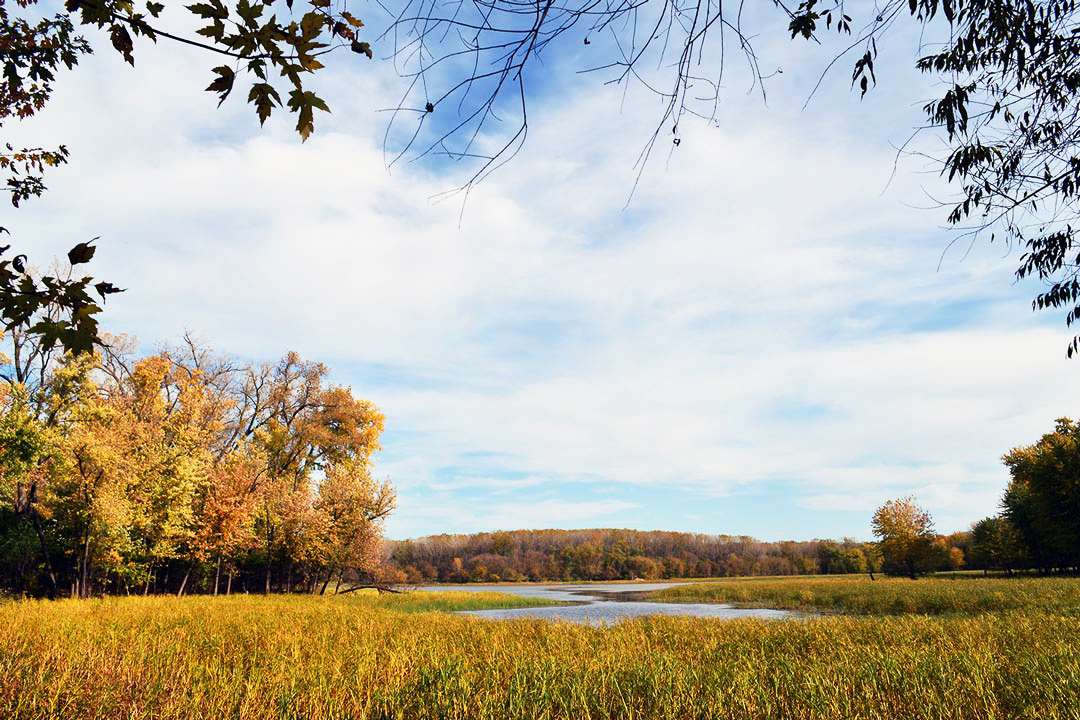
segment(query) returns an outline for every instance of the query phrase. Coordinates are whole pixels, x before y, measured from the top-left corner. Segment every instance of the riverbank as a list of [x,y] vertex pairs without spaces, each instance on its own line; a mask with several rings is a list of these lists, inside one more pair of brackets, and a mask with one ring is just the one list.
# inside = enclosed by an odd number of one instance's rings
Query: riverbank
[[729,604],[654,601],[649,599],[650,594],[675,587],[677,583],[659,582],[642,583],[574,583],[534,584],[518,586],[460,585],[421,586],[416,590],[438,594],[446,592],[485,592],[493,588],[503,593],[562,602],[561,606],[485,609],[466,611],[475,616],[504,620],[524,618],[534,618],[592,624],[610,624],[637,617],[660,615],[703,617],[729,620],[742,618],[791,619],[804,616],[790,610],[755,607],[734,607]]
[[1080,577],[1038,577],[990,578],[968,575],[922,578],[915,580],[878,576],[874,581],[863,575],[776,578],[736,578],[673,586],[642,594],[643,599],[659,602],[680,603],[730,603],[745,607],[763,607],[810,611],[828,611],[872,615],[979,613],[1009,610],[1038,610],[1062,614],[1080,615]]

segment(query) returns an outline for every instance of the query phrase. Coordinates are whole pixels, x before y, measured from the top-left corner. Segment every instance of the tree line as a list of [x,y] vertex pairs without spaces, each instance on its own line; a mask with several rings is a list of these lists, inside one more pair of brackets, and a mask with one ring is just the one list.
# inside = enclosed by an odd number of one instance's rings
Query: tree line
[[188,337],[179,347],[140,357],[125,338],[110,338],[100,353],[60,354],[34,334],[16,330],[6,337],[0,385],[0,591],[39,596],[88,596],[107,593],[325,592],[332,582],[370,580],[378,562],[381,525],[396,503],[393,487],[372,477],[371,460],[384,424],[383,416],[371,402],[354,397],[349,389],[327,384],[327,367],[289,352],[278,363],[245,363],[217,355]]
[[[746,536],[716,535],[677,532],[612,529],[557,530],[556,529],[507,531],[466,535],[438,535],[385,544],[388,565],[397,570],[397,579],[411,583],[448,582],[665,579],[670,578],[852,573],[879,572],[882,562],[875,543],[850,539],[765,542]],[[944,557],[942,570],[962,562],[962,550]],[[952,551],[952,541],[963,542],[963,537],[941,539]]]
[[1006,571],[1033,570],[1043,573],[1074,572],[1080,568],[1080,425],[1068,418],[1057,420],[1055,429],[1030,446],[1015,448],[1003,457],[1010,472],[1010,482],[1002,497],[1000,514],[979,520],[972,528],[972,560],[976,567]]
[[953,536],[956,547],[949,549],[935,533],[932,517],[909,497],[888,501],[875,512],[872,522],[885,574],[914,577],[940,569],[948,553],[960,553],[955,559],[971,569],[1003,571],[1009,574],[1020,571],[1071,573],[1080,569],[1080,425],[1067,418],[1057,419],[1055,429],[1032,445],[1014,448],[1002,458],[1010,474],[1010,480],[1001,500],[1001,513],[975,522],[970,531]]

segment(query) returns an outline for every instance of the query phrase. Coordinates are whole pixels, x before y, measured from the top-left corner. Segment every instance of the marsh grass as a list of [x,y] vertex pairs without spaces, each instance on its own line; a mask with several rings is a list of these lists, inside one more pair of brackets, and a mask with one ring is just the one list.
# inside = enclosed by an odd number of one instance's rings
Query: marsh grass
[[1080,718],[1080,619],[1034,609],[966,616],[832,617],[796,621],[718,620],[670,617],[643,618],[604,628],[538,620],[493,621],[429,611],[438,602],[444,610],[518,604],[529,599],[474,594],[365,596],[358,593],[343,597],[122,598],[90,601],[18,602],[0,606],[0,717],[16,720],[48,718],[190,720],[288,718],[501,718],[814,719],[928,719]]
[[871,615],[977,613],[1022,609],[1036,609],[1061,614],[1080,615],[1080,578],[985,578],[969,576],[932,577],[915,580],[879,577],[872,581],[865,575],[778,578],[739,578],[681,585],[647,594],[648,599],[669,602],[710,602],[792,609],[831,611]]
[[373,590],[367,590],[354,595],[350,598],[342,597],[328,599],[349,602],[360,601],[365,607],[380,608],[408,613],[425,612],[450,612],[510,608],[518,608],[566,605],[571,603],[497,592],[450,591],[446,592],[427,592],[417,591],[398,594],[380,594]]

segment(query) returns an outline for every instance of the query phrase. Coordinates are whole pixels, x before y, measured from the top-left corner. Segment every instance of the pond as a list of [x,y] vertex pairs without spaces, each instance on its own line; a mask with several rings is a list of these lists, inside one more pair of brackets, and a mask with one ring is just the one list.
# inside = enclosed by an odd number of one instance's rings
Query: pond
[[580,584],[558,583],[550,584],[506,585],[478,584],[422,586],[416,589],[424,591],[496,592],[575,603],[570,605],[524,608],[463,611],[460,613],[495,619],[540,618],[591,624],[611,624],[624,619],[649,615],[673,615],[730,619],[747,618],[783,619],[805,617],[804,613],[769,608],[740,608],[725,604],[678,603],[643,601],[640,596],[644,593],[674,586],[683,583],[596,583]]

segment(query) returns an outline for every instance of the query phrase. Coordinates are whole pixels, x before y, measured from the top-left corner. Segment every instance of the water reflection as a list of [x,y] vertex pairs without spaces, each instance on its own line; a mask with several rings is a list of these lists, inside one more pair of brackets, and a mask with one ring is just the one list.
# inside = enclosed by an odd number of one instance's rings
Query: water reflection
[[492,585],[476,584],[425,586],[417,589],[425,591],[497,592],[576,603],[572,605],[546,607],[461,611],[466,614],[495,619],[541,618],[591,624],[610,624],[624,619],[649,615],[672,615],[732,619],[748,617],[771,619],[785,619],[805,616],[792,611],[762,608],[739,608],[723,604],[671,603],[642,601],[641,594],[684,583],[570,584],[559,584],[541,585]]

